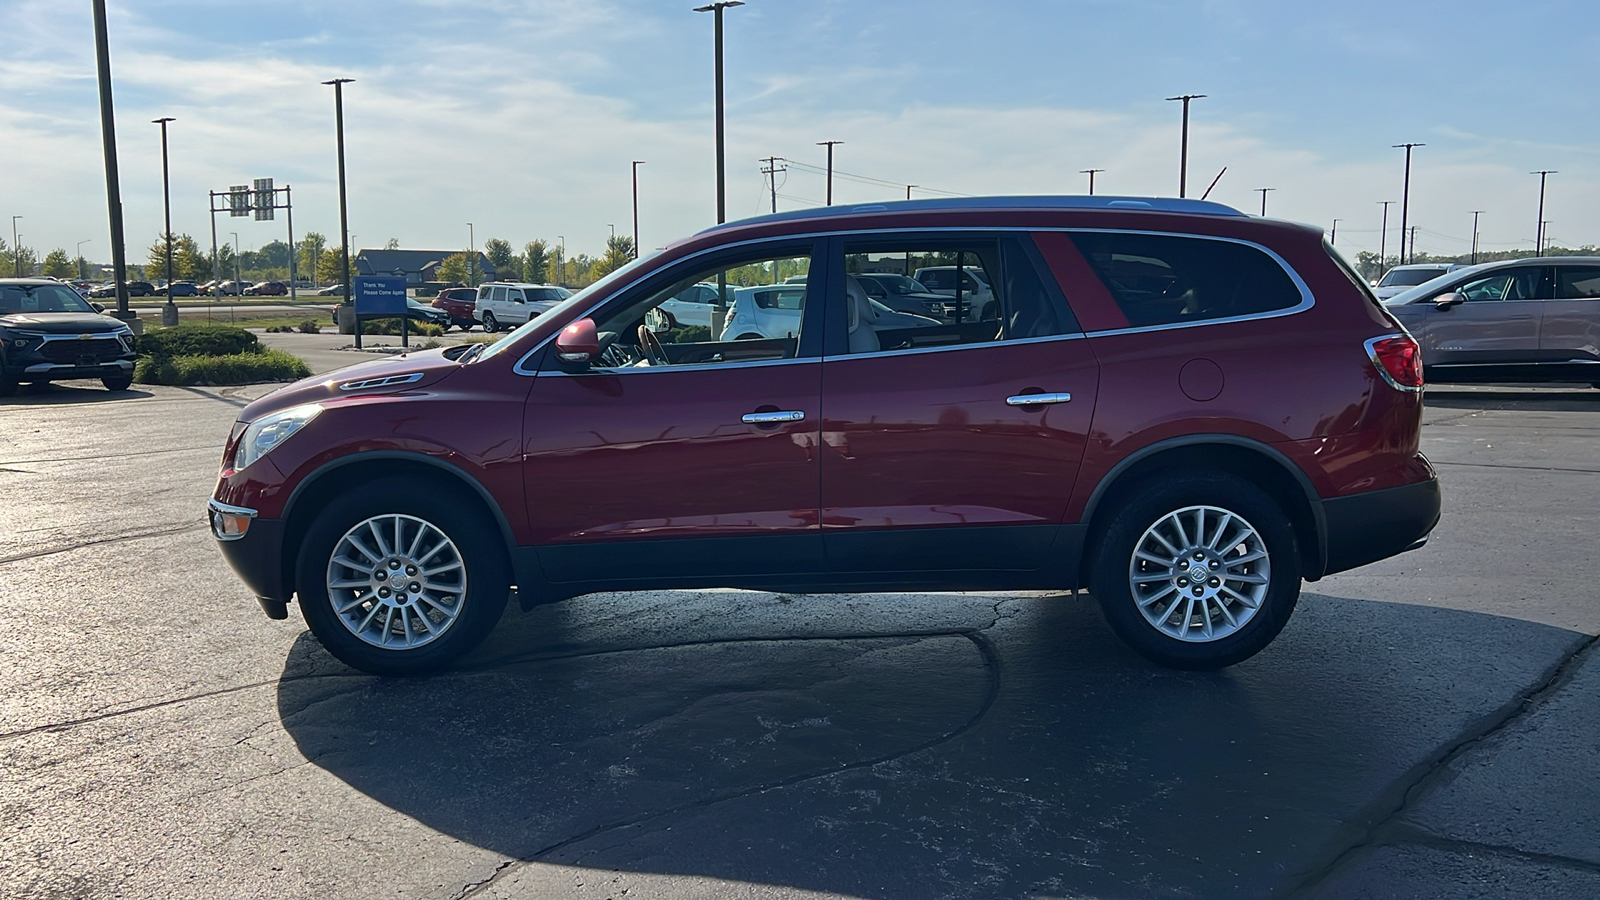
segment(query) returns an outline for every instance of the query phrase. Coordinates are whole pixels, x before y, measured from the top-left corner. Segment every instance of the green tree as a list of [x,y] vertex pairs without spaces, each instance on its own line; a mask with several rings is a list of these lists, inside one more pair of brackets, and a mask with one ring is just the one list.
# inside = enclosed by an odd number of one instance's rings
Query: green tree
[[60,278],[68,278],[75,277],[77,271],[64,248],[57,248],[50,251],[45,257],[43,271],[43,275]]
[[514,266],[515,258],[515,253],[510,243],[502,239],[492,238],[485,243],[485,254],[499,276],[503,278],[511,278],[516,276],[516,272],[521,266]]
[[[319,282],[338,284],[343,284],[343,260],[341,247],[334,247],[323,250],[316,267],[316,277]],[[352,259],[352,271],[354,267]]]
[[589,273],[590,280],[596,280],[625,265],[633,259],[633,239],[626,235],[615,235],[608,239],[606,253],[594,263]]
[[4,258],[4,263],[0,263],[0,271],[15,271],[25,278],[35,274],[39,264],[36,252],[31,248],[19,244],[8,252]]
[[[173,260],[173,281],[186,280],[204,281],[211,277],[211,261],[208,253],[202,252],[193,237],[187,234],[171,235]],[[158,279],[166,279],[166,239],[159,235],[149,249],[146,270],[155,274]]]
[[305,233],[298,243],[297,265],[298,269],[297,273],[314,278],[318,278],[318,267],[327,244],[327,238],[322,234],[314,231]]
[[400,249],[400,243],[399,239],[395,237],[391,237],[387,241],[384,249],[391,250],[396,250]]
[[452,283],[467,283],[469,275],[468,268],[468,259],[466,253],[458,253],[446,258],[440,265],[437,271],[437,278],[442,281]]
[[538,284],[547,283],[551,277],[552,261],[546,242],[542,238],[526,243],[522,257],[522,277],[528,282]]
[[219,272],[217,277],[224,280],[231,280],[235,278],[236,265],[239,261],[234,248],[229,244],[224,244],[219,247],[217,264]]

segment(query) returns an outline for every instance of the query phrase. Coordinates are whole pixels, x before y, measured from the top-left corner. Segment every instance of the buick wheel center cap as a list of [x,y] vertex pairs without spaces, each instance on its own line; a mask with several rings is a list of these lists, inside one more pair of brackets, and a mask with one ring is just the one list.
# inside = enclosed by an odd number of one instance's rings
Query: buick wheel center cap
[[401,591],[405,588],[406,582],[406,576],[400,572],[396,572],[389,577],[389,584],[391,588],[397,591]]
[[1208,576],[1208,568],[1200,564],[1194,564],[1189,570],[1188,575],[1191,580],[1197,582],[1203,582]]

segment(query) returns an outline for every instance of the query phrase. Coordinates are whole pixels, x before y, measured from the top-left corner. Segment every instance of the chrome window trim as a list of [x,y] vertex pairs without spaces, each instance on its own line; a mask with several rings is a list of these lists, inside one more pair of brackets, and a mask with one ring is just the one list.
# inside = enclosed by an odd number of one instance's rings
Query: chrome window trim
[[[852,236],[910,234],[964,233],[1108,233],[1190,238],[1239,244],[1261,251],[1277,263],[1301,293],[1302,301],[1294,307],[1262,313],[1192,322],[1089,331],[1080,334],[990,342],[994,344],[1063,338],[1104,337],[1270,319],[1303,313],[1315,306],[1314,295],[1296,270],[1276,252],[1256,242],[1243,239],[1178,231],[1072,227],[976,226],[951,226],[876,228],[864,222],[852,228],[834,229],[771,237],[753,238],[703,249],[670,264],[685,263],[704,256],[740,247],[835,237],[848,241]],[[639,278],[619,287],[573,317],[572,321],[588,317],[607,302],[660,270],[655,269]],[[547,337],[521,356],[512,371],[517,375],[538,376],[540,371],[526,368],[527,361],[554,340],[559,331]],[[929,348],[925,350],[882,351],[872,354],[852,354],[851,359],[886,353],[938,352],[950,349],[966,349],[973,345],[956,345],[948,348]]]
[[997,340],[973,343],[893,350],[885,350],[857,353],[850,353],[823,357],[826,362],[887,357],[896,357],[966,350],[975,350],[995,347],[1087,339],[1088,335],[1081,333],[1061,335],[1051,335],[1038,337]]
[[539,371],[534,373],[534,377],[583,377],[593,375],[617,375],[658,372],[673,372],[696,371],[765,367],[806,363],[817,364],[823,361],[823,357],[798,357],[797,358],[766,360],[754,360],[720,363],[635,367],[630,366],[613,368],[597,367],[581,372],[566,372],[557,370]]

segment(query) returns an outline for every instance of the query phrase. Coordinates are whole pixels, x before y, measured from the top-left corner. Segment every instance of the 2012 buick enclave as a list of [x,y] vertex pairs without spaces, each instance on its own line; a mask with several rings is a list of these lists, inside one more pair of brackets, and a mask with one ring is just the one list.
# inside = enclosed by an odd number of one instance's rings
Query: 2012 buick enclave
[[[209,515],[224,554],[274,619],[295,599],[313,632],[336,657],[372,673],[436,671],[478,643],[496,622],[514,585],[524,606],[614,589],[728,586],[787,591],[1091,589],[1119,637],[1157,664],[1188,668],[1226,667],[1261,651],[1289,620],[1302,583],[1420,546],[1438,519],[1441,497],[1431,464],[1418,452],[1422,380],[1417,346],[1313,228],[1252,217],[1210,202],[1109,197],[1010,197],[888,203],[784,213],[715,227],[630,264],[496,342],[373,361],[277,391],[245,408],[229,439]],[[732,341],[679,323],[656,307],[696,284],[720,290],[802,283],[794,332]],[[856,274],[938,268],[973,271],[993,295],[979,317],[882,319]]]

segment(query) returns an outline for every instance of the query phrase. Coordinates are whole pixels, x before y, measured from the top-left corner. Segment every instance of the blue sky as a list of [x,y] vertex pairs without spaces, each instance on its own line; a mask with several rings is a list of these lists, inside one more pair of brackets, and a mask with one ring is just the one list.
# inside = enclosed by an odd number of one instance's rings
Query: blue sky
[[[825,160],[817,141],[837,139],[836,168],[891,184],[835,181],[836,203],[903,197],[905,183],[923,186],[919,193],[1083,193],[1092,166],[1100,193],[1176,194],[1179,105],[1161,98],[1195,92],[1189,178],[1192,196],[1228,167],[1211,198],[1259,212],[1261,187],[1271,187],[1268,214],[1328,227],[1337,216],[1341,249],[1377,249],[1381,200],[1400,200],[1403,154],[1389,145],[1417,140],[1410,205],[1419,251],[1465,252],[1477,208],[1486,249],[1533,245],[1539,169],[1554,169],[1545,214],[1557,244],[1600,243],[1600,126],[1592,98],[1600,16],[1581,2],[1342,3],[1110,0],[959,3],[941,0],[753,0],[727,13],[729,217],[757,214],[769,201],[758,158],[775,155],[815,168]],[[640,158],[641,242],[654,247],[714,222],[710,16],[690,12],[690,0],[321,0],[109,0],[121,168],[131,258],[138,260],[161,228],[158,116],[171,115],[174,227],[209,242],[206,192],[266,175],[295,186],[297,231],[337,232],[332,95],[319,81],[345,75],[351,229],[357,246],[464,247],[471,221],[478,241],[565,237],[570,252],[598,253],[611,229],[631,229],[629,161]],[[0,0],[0,220],[19,214],[24,245],[109,257],[89,3],[41,0]],[[822,176],[797,166],[780,176],[779,209],[816,205],[825,196]],[[282,236],[282,224],[218,217],[223,242],[236,230],[245,248]],[[1391,208],[1389,248],[1397,241],[1398,203]]]

